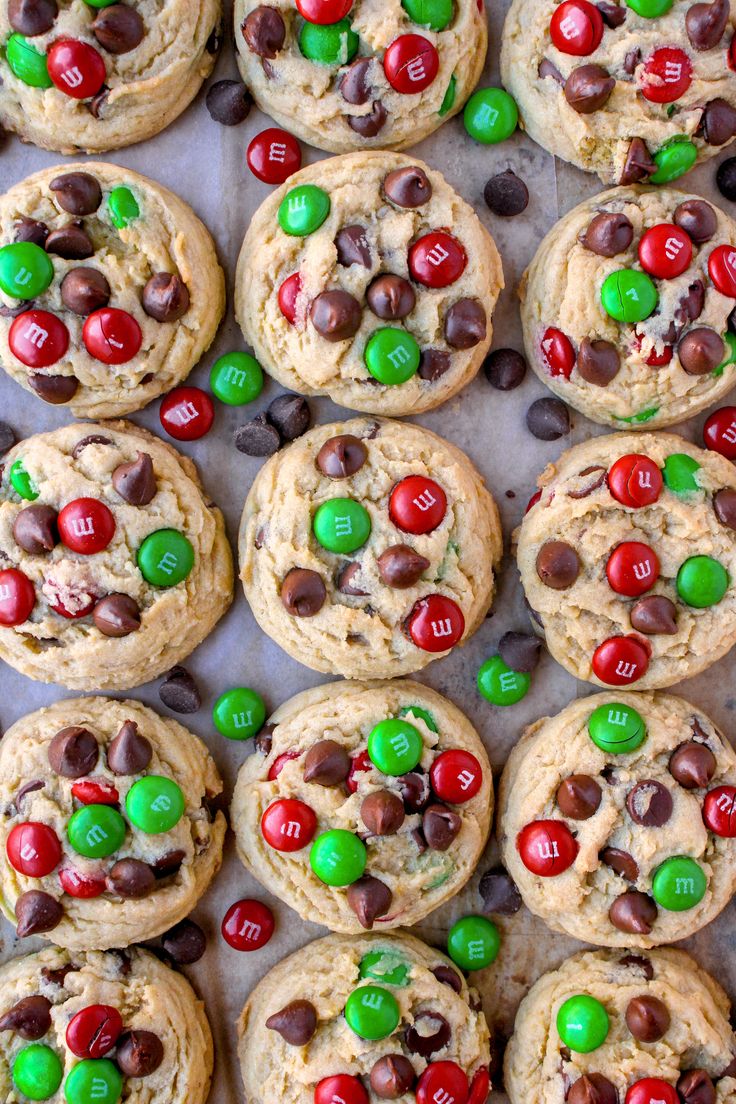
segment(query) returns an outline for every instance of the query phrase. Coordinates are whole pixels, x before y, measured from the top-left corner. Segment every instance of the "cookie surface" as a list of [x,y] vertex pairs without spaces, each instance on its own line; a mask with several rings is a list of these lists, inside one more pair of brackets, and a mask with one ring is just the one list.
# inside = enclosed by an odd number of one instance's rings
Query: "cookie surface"
[[[193,909],[220,866],[225,825],[223,812],[210,813],[208,806],[222,790],[222,781],[204,744],[180,724],[137,703],[96,697],[67,700],[25,716],[7,731],[0,746],[0,857],[0,881],[3,910],[23,935],[43,931],[47,939],[72,949],[121,947],[156,936],[185,917]],[[24,842],[40,854],[45,874],[28,865]],[[150,810],[157,798],[167,819],[158,821]],[[56,924],[37,926],[44,915]],[[39,892],[52,900],[38,901]]]
[[530,725],[512,752],[503,775],[499,795],[499,831],[503,860],[529,907],[556,930],[604,946],[647,947],[681,940],[708,924],[730,901],[736,881],[736,753],[706,716],[679,697],[609,691],[573,702],[559,714]]
[[126,146],[150,137],[168,126],[189,104],[214,66],[221,15],[220,0],[206,0],[194,5],[185,0],[139,0],[134,4],[115,5],[115,13],[79,0],[61,0],[59,4],[28,5],[6,0],[0,6],[0,35],[4,48],[0,68],[0,119],[3,125],[33,144],[69,155],[81,152],[96,153]]
[[[460,890],[471,874],[487,839],[493,801],[490,766],[481,741],[467,718],[446,699],[416,682],[323,685],[297,695],[274,712],[255,752],[242,767],[234,794],[231,817],[241,859],[253,874],[302,916],[338,931],[357,932],[374,925],[380,929],[411,926]],[[320,856],[320,848],[327,842],[340,860],[355,862],[362,870],[346,870],[337,891],[323,880],[331,851]],[[296,839],[288,834],[290,817],[298,819]],[[349,840],[334,835],[334,831],[351,834]]]
[[[320,5],[306,0],[297,7],[287,0],[262,5],[256,0],[236,0],[234,10],[235,39],[239,69],[258,106],[278,123],[316,147],[338,153],[367,148],[399,149],[425,138],[462,107],[479,78],[484,65],[487,43],[487,22],[484,8],[473,0],[437,4],[431,11],[413,1],[356,0],[325,5],[320,14]],[[308,21],[299,13],[323,16],[330,29]]]
[[[586,200],[556,224],[541,244],[522,284],[522,317],[527,358],[544,384],[594,421],[619,428],[650,429],[681,421],[712,403],[733,388],[736,342],[729,330],[729,317],[736,303],[736,224],[723,212],[698,197],[668,189],[653,190],[632,187],[615,189]],[[629,296],[632,288],[637,300],[621,299],[622,281]]]
[[[504,1083],[513,1104],[531,1100],[549,1104],[565,1098],[575,1104],[591,1099],[619,1101],[639,1083],[629,1099],[645,1101],[689,1099],[694,1084],[697,1098],[731,1102],[736,1093],[735,1040],[729,1021],[729,999],[720,986],[686,952],[669,948],[651,952],[646,957],[609,951],[584,952],[570,957],[561,968],[540,977],[522,1002],[505,1056]],[[601,1044],[586,1053],[565,1046],[556,1020],[567,1000],[584,996],[603,1006],[608,1019],[608,1034]],[[572,1019],[573,1005],[562,1011],[562,1021]]]
[[[73,1099],[121,1099],[134,1104],[205,1104],[213,1067],[213,1042],[204,1007],[186,979],[146,951],[138,948],[107,953],[49,947],[35,954],[15,958],[0,968],[2,995],[0,1002],[0,1090],[5,1100],[28,1099],[20,1087],[33,1088],[33,1072],[46,1092],[58,1081],[58,1088],[43,1098],[57,1104]],[[94,1088],[97,1095],[82,1095]]]
[[232,600],[232,561],[221,512],[203,493],[193,463],[146,431],[126,422],[70,425],[20,441],[6,456],[0,489],[0,657],[28,677],[77,689],[125,689],[151,680],[190,653],[210,631]]
[[[321,1081],[318,1099],[331,1099],[330,1090],[353,1093],[351,1098],[374,1101],[381,1099],[369,1081],[371,1073],[386,1055],[396,1058],[404,1087],[397,1097],[413,1100],[416,1084],[435,1082],[438,1064],[455,1066],[452,1084],[468,1093],[468,1083],[487,1081],[487,1066],[490,1059],[488,1029],[482,1012],[476,1010],[477,995],[445,955],[410,936],[398,934],[380,936],[365,934],[351,937],[332,935],[309,944],[276,966],[253,990],[240,1018],[238,1051],[246,1099],[258,1104],[310,1104]],[[395,1026],[372,1040],[353,1032],[343,1013],[350,998],[366,985],[364,1015],[383,1014]],[[296,1001],[302,1003],[300,1019],[306,1046],[287,1042],[278,1029],[266,1027],[266,1021]],[[377,1084],[385,1083],[385,1075],[376,1072]],[[440,1077],[432,1090],[442,1088]]]
[[662,184],[678,178],[696,162],[714,155],[736,135],[736,87],[732,39],[736,10],[728,0],[719,0],[709,8],[692,5],[689,0],[665,0],[661,3],[637,0],[632,4],[613,2],[602,13],[588,0],[514,0],[506,17],[501,54],[501,72],[504,85],[517,101],[525,130],[545,149],[589,172],[596,173],[605,184],[630,184],[642,180]]
[[519,528],[517,556],[522,582],[536,628],[541,629],[553,658],[578,678],[604,686],[665,687],[701,671],[723,656],[736,640],[736,477],[732,463],[673,434],[609,434],[573,447],[545,469],[538,481],[540,491]]
[[209,233],[188,205],[162,186],[130,170],[96,161],[42,170],[12,187],[0,200],[0,361],[18,383],[50,403],[67,405],[77,417],[116,417],[139,408],[184,379],[212,342],[225,306],[224,280]]
[[317,427],[271,458],[257,475],[245,504],[239,535],[241,581],[257,622],[285,651],[314,670],[356,678],[394,677],[416,671],[470,636],[483,620],[493,596],[495,571],[501,557],[501,533],[497,509],[478,472],[461,451],[422,427],[388,421],[356,419]]

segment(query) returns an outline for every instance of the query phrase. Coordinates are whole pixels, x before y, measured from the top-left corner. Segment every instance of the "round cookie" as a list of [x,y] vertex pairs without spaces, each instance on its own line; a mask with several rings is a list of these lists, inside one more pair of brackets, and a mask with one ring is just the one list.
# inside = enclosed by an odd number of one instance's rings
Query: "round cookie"
[[667,947],[642,956],[611,951],[587,951],[572,956],[558,969],[545,974],[534,984],[518,1009],[513,1035],[505,1051],[504,1084],[512,1104],[533,1100],[541,1104],[550,1104],[565,1099],[571,1104],[592,1100],[610,1102],[627,1100],[628,1104],[672,1104],[684,1100],[732,1101],[736,1092],[736,1040],[729,1022],[730,1002],[722,987],[685,952]]
[[485,1101],[488,1093],[489,1034],[477,995],[445,955],[407,934],[330,936],[312,942],[274,967],[252,991],[238,1023],[238,1052],[246,1099],[256,1104],[327,1104],[338,1097],[347,1101],[375,1102],[387,1098],[411,1100],[448,1099],[441,1092],[454,1089],[455,1100]]
[[103,152],[144,140],[164,129],[187,107],[214,66],[220,39],[221,0],[203,0],[195,5],[186,0],[144,0],[114,5],[73,0],[28,3],[6,0],[0,4],[0,38],[3,48],[0,64],[0,123],[30,143],[68,155]]
[[736,13],[729,0],[700,4],[685,0],[613,0],[602,8],[586,0],[513,0],[505,21],[501,54],[501,71],[504,84],[517,101],[525,130],[545,149],[610,184],[667,183],[683,175],[695,163],[716,155],[736,135],[736,57],[733,41]]
[[210,234],[188,205],[162,186],[130,170],[98,161],[45,169],[20,182],[0,198],[0,362],[18,383],[51,404],[67,404],[77,417],[115,417],[136,410],[184,379],[212,342],[225,307],[224,279]]
[[0,657],[28,677],[77,689],[126,689],[151,680],[184,658],[207,636],[232,600],[233,563],[220,511],[203,492],[193,462],[146,431],[125,422],[70,425],[21,441],[5,455],[0,486]]
[[22,936],[43,932],[49,940],[72,949],[123,947],[156,936],[184,918],[194,908],[220,866],[226,822],[215,803],[223,784],[205,745],[174,719],[164,718],[136,702],[92,697],[66,700],[22,718],[8,730],[0,744],[0,906]]
[[647,947],[681,940],[708,924],[728,904],[736,888],[736,754],[709,718],[682,699],[665,694],[608,692],[577,700],[556,715],[529,725],[508,759],[499,790],[499,835],[503,860],[529,908],[554,929],[602,946]]
[[[335,402],[353,409],[394,416],[432,409],[456,393],[476,375],[492,339],[491,314],[504,281],[499,256],[492,239],[476,215],[438,173],[404,155],[374,152],[355,154],[310,165],[269,196],[252,219],[241,250],[236,280],[236,314],[246,339],[267,371],[285,386],[306,394],[328,394]],[[315,216],[295,234],[292,228],[306,213]]]
[[[38,953],[15,958],[0,968],[0,1092],[4,1100],[45,1099],[53,1104],[99,1100],[111,1102],[123,1099],[129,1104],[205,1104],[213,1068],[213,1042],[204,1007],[187,980],[150,953],[138,948],[106,953],[48,947]],[[46,1095],[27,1095],[35,1086]]]
[[270,459],[258,473],[246,501],[239,532],[240,575],[250,606],[261,628],[292,656],[314,670],[355,678],[394,677],[416,671],[471,636],[485,618],[492,596],[503,544],[497,508],[480,475],[460,450],[424,428],[415,425],[366,418],[316,427]]
[[736,639],[736,471],[730,461],[711,451],[706,451],[673,434],[620,434],[600,436],[569,449],[543,472],[517,536],[517,556],[521,579],[537,630],[542,632],[552,656],[576,677],[603,686],[636,686],[637,690],[664,687],[700,672],[726,654]]
[[631,187],[611,190],[583,202],[553,227],[541,244],[520,288],[525,346],[530,363],[542,381],[567,402],[597,422],[620,428],[649,429],[679,422],[711,404],[733,388],[736,368],[736,339],[730,319],[736,303],[736,222],[700,197],[667,189],[655,190]]
[[333,0],[321,6],[313,0],[279,0],[265,5],[257,0],[236,0],[234,10],[235,39],[239,69],[258,106],[280,124],[315,147],[337,153],[366,148],[399,149],[425,138],[462,107],[482,73],[487,47],[487,23],[484,5],[476,0],[439,0],[423,5],[414,0]]
[[487,840],[493,805],[491,770],[483,745],[468,719],[442,696],[417,683],[400,680],[388,683],[332,684],[305,691],[279,707],[256,740],[257,751],[241,768],[233,798],[231,819],[241,859],[254,876],[305,918],[347,934],[376,926],[384,929],[411,926],[458,892],[470,876]]

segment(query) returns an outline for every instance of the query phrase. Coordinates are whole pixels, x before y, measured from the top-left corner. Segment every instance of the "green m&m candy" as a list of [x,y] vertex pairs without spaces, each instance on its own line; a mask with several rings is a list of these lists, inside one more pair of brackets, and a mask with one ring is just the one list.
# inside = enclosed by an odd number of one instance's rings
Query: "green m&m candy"
[[701,490],[695,475],[701,465],[692,457],[686,454],[670,454],[665,460],[663,471],[664,484],[675,494],[684,494]]
[[518,109],[514,98],[502,88],[491,87],[477,90],[466,103],[463,114],[465,129],[472,138],[484,144],[496,144],[509,138],[514,132],[518,124]]
[[43,1044],[35,1043],[20,1050],[13,1061],[12,1070],[12,1079],[15,1086],[27,1099],[34,1101],[46,1100],[53,1096],[60,1086],[63,1075],[63,1066],[55,1051]]
[[684,137],[673,139],[652,156],[658,169],[646,179],[648,183],[660,184],[667,183],[679,178],[691,169],[697,159],[697,148],[693,142]]
[[431,732],[435,733],[440,732],[434,717],[430,711],[414,705],[402,707],[399,713],[399,717],[409,717],[413,716],[423,721]]
[[307,236],[319,228],[328,216],[331,205],[329,194],[315,185],[307,184],[295,187],[286,194],[278,209],[278,221],[281,228],[286,234],[293,236]]
[[725,356],[722,362],[712,371],[712,375],[718,377],[722,376],[725,368],[730,365],[736,362],[736,334],[728,331],[721,335],[726,348]]
[[436,31],[440,31],[446,28],[452,19],[453,15],[453,0],[402,0],[402,6],[411,20],[415,23]]
[[119,2],[119,0],[85,0],[88,6],[96,8],[103,8]]
[[331,886],[344,886],[349,885],[361,878],[365,870],[367,860],[366,847],[358,836],[344,829],[333,829],[321,833],[311,845],[309,858],[311,867],[316,876],[324,883]]
[[117,1066],[109,1058],[101,1059],[85,1059],[76,1064],[67,1076],[64,1087],[64,1093],[67,1104],[117,1104],[121,1097],[123,1086],[123,1078]]
[[393,994],[383,987],[369,984],[355,989],[347,999],[344,1012],[346,1021],[353,1032],[361,1038],[373,1041],[379,1040],[391,1035],[398,1025],[400,1017],[399,1006]]
[[264,384],[263,372],[259,363],[253,356],[244,352],[234,351],[223,355],[215,361],[210,374],[210,386],[213,393],[220,401],[233,406],[242,405],[252,402],[260,395]]
[[19,496],[26,500],[33,501],[39,497],[39,491],[25,468],[22,459],[18,459],[11,466],[9,476],[10,483]]
[[157,587],[171,587],[183,581],[190,573],[194,564],[194,550],[189,540],[176,529],[159,529],[148,535],[138,549],[137,558],[138,567],[146,581]]
[[509,706],[521,700],[529,690],[531,679],[529,674],[513,671],[502,659],[499,655],[493,655],[481,665],[477,675],[477,686],[479,691],[484,698],[493,704],[501,706]]
[[53,265],[49,256],[41,247],[31,242],[15,242],[0,248],[0,287],[7,294],[17,299],[26,300],[32,299],[41,294],[48,288],[52,281],[54,273]]
[[359,975],[362,979],[367,977],[397,987],[405,987],[409,981],[409,964],[395,952],[386,950],[378,950],[367,953],[361,960],[359,967]]
[[348,19],[343,19],[333,24],[315,24],[305,21],[299,34],[298,40],[299,48],[303,56],[318,63],[328,65],[344,65],[352,59],[357,52],[359,44],[358,35],[354,32]]
[[601,288],[601,301],[604,309],[609,316],[620,322],[633,323],[641,321],[649,317],[656,308],[658,301],[658,294],[654,283],[646,273],[631,269],[620,269],[609,274],[604,281]]
[[166,776],[148,775],[135,782],[127,794],[125,802],[126,812],[132,824],[146,834],[159,834],[171,830],[179,821],[184,813],[185,803],[183,792],[176,782]]
[[373,332],[364,349],[364,362],[371,376],[386,386],[401,385],[415,374],[419,367],[421,356],[419,345],[413,336],[404,330],[394,327],[382,327]]
[[314,534],[320,545],[329,551],[344,554],[358,550],[368,539],[371,532],[371,520],[367,510],[358,502],[349,498],[334,498],[322,503],[314,515],[312,526]]
[[462,918],[453,925],[449,932],[447,947],[449,956],[463,970],[476,970],[484,968],[494,961],[498,954],[500,946],[500,936],[497,926],[485,917],[477,915],[471,915]]
[[140,207],[132,191],[128,187],[118,186],[111,191],[108,198],[108,208],[113,225],[120,230],[127,227],[129,223],[140,216]]
[[49,75],[46,55],[38,51],[23,35],[15,33],[10,36],[5,47],[6,59],[11,70],[21,81],[30,86],[40,88],[50,88],[53,83]]
[[639,748],[646,738],[647,732],[644,720],[636,710],[619,702],[610,702],[596,708],[590,716],[588,722],[588,733],[594,744],[606,753],[621,754],[629,753]]
[[709,556],[699,555],[687,559],[679,568],[676,581],[677,592],[682,601],[692,608],[707,608],[720,602],[725,594],[730,582],[729,575],[721,563]]
[[588,1053],[600,1047],[606,1040],[609,1030],[609,1017],[604,1007],[598,1000],[586,994],[579,994],[571,997],[563,1003],[558,1011],[556,1023],[559,1036],[563,1043],[573,1051],[580,1053]]
[[668,12],[674,3],[674,0],[626,0],[626,4],[630,8],[637,14],[644,18],[652,19],[660,17]]
[[454,73],[450,78],[447,88],[438,112],[440,117],[445,116],[454,106],[456,95],[457,80]]
[[374,727],[369,736],[367,745],[368,755],[372,763],[385,775],[397,777],[413,770],[420,762],[424,747],[421,735],[417,728],[407,721],[397,718],[391,718],[380,722]]
[[237,687],[227,691],[218,698],[213,708],[213,722],[220,733],[228,739],[243,740],[253,737],[263,726],[266,715],[266,706],[260,695],[250,688]]
[[701,866],[693,859],[687,856],[673,856],[662,863],[655,871],[652,883],[652,894],[658,905],[669,911],[685,911],[694,907],[703,899],[707,888],[707,878]]
[[98,859],[111,855],[121,847],[126,835],[126,824],[120,813],[110,805],[94,804],[81,806],[70,818],[67,827],[67,838],[74,851],[87,858]]

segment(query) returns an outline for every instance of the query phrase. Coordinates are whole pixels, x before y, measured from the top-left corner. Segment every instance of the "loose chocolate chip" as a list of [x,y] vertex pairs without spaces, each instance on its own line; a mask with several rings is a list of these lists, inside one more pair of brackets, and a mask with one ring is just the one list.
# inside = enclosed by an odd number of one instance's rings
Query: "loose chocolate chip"
[[66,778],[75,779],[88,775],[96,766],[99,756],[99,748],[97,740],[87,729],[79,726],[69,726],[57,732],[48,746],[48,758],[51,768],[56,774]]
[[352,596],[366,596],[369,592],[363,589],[354,581],[356,575],[361,571],[361,564],[357,561],[352,562],[348,562],[340,568],[336,581],[337,588],[340,593],[346,594]]
[[162,879],[177,874],[186,858],[186,854],[181,848],[166,852],[152,862],[152,866],[153,872],[156,879]]
[[485,202],[489,209],[495,214],[501,217],[511,217],[521,214],[526,208],[529,201],[529,193],[525,182],[510,169],[492,176],[485,184],[483,193]]
[[244,84],[237,80],[221,80],[212,84],[208,89],[205,100],[207,109],[212,119],[219,124],[226,126],[232,126],[240,124],[247,118],[253,103],[252,97]]
[[569,433],[571,427],[569,409],[562,400],[550,397],[544,397],[534,401],[527,410],[526,419],[527,426],[532,435],[541,440],[549,441],[556,440]]
[[400,776],[396,779],[406,812],[411,813],[419,813],[425,809],[430,799],[430,786],[428,776],[418,771],[412,771]]
[[115,1057],[115,1062],[125,1077],[137,1078],[148,1076],[160,1066],[164,1056],[164,1048],[158,1036],[150,1031],[142,1030],[132,1030],[124,1033],[118,1040]]
[[362,316],[361,306],[357,299],[346,291],[336,289],[320,293],[312,300],[310,308],[310,317],[314,327],[320,335],[331,342],[338,342],[352,338],[360,327]]
[[13,525],[13,536],[16,543],[25,551],[33,555],[40,555],[53,550],[59,540],[57,526],[57,511],[50,506],[34,505],[23,509],[16,515]]
[[602,798],[602,790],[596,781],[590,776],[583,774],[573,774],[563,780],[557,791],[556,798],[558,806],[565,816],[575,820],[587,820],[597,812]]
[[606,340],[600,339],[592,340],[586,336],[580,343],[577,360],[577,369],[581,376],[588,382],[596,386],[605,387],[613,380],[620,370],[620,360],[618,350],[614,344]]
[[395,793],[385,790],[380,790],[370,793],[363,801],[361,807],[361,819],[370,833],[377,836],[386,836],[395,834],[403,824],[405,817],[404,805],[402,799]]
[[435,978],[443,984],[447,985],[455,992],[459,994],[462,990],[462,979],[458,973],[452,968],[444,964],[441,964],[431,969],[431,973],[435,976]]
[[96,626],[105,636],[115,638],[122,638],[138,630],[141,624],[141,616],[137,602],[131,596],[121,593],[114,593],[104,597],[97,602],[92,612],[93,620]]
[[427,807],[422,816],[422,830],[427,843],[431,849],[439,851],[446,851],[460,832],[462,822],[457,814],[444,805],[437,803]]
[[263,58],[274,59],[283,46],[285,39],[286,29],[283,19],[277,9],[266,5],[261,5],[251,11],[244,21],[241,28],[246,43],[251,51]]
[[676,1089],[682,1104],[716,1104],[717,1094],[713,1081],[705,1069],[693,1069],[682,1073],[677,1082]]
[[451,1028],[445,1017],[436,1012],[430,1011],[416,1013],[414,1023],[406,1028],[404,1035],[405,1044],[409,1052],[427,1058],[447,1045],[451,1037]]
[[715,494],[713,502],[716,515],[721,523],[732,529],[736,529],[736,490],[723,488]]
[[421,351],[418,373],[419,377],[424,380],[430,382],[434,382],[445,374],[450,367],[451,359],[450,354],[443,350],[432,348],[428,348]]
[[541,79],[551,78],[564,87],[565,79],[559,70],[549,59],[545,57],[540,62],[538,66],[538,74]]
[[729,0],[713,0],[713,3],[695,3],[687,11],[685,17],[685,25],[687,36],[694,49],[704,51],[715,48],[723,37],[730,12],[730,5]]
[[184,919],[177,924],[162,936],[162,945],[164,950],[177,965],[189,965],[195,963],[204,955],[206,948],[206,935],[200,926],[190,919]]
[[4,455],[12,448],[16,441],[16,436],[14,431],[10,425],[4,421],[0,421],[0,456]]
[[404,1055],[398,1053],[385,1055],[376,1061],[370,1072],[370,1085],[375,1095],[382,1099],[396,1100],[412,1090],[416,1080],[416,1074],[411,1063]]
[[55,929],[63,918],[63,909],[60,903],[47,893],[39,890],[31,890],[20,894],[15,904],[15,914],[17,935],[21,938],[35,934],[39,934]]
[[608,0],[601,0],[596,5],[601,15],[606,26],[612,29],[617,29],[626,21],[626,6],[615,3],[608,2]]
[[599,854],[600,861],[611,869],[617,874],[633,884],[637,880],[639,872],[638,865],[629,852],[622,849],[611,847],[606,847]]
[[372,64],[372,59],[368,57],[357,57],[346,67],[339,78],[338,89],[344,100],[353,105],[361,105],[367,102],[371,95],[371,86],[368,75]]
[[479,891],[483,904],[483,912],[507,916],[515,914],[521,908],[522,898],[514,881],[503,868],[495,868],[487,871],[482,875],[479,884]]
[[135,49],[143,39],[145,31],[143,20],[137,11],[124,3],[117,3],[102,9],[97,13],[91,25],[92,32],[100,45],[110,53],[117,55],[122,55]]
[[689,331],[679,342],[677,350],[681,365],[688,374],[697,376],[708,374],[721,364],[725,356],[725,346],[721,337],[713,330],[707,327],[698,327]]
[[381,580],[386,586],[397,589],[406,589],[415,585],[430,565],[430,561],[406,544],[397,544],[388,548],[378,557],[377,566]]
[[268,421],[277,429],[283,441],[289,442],[294,440],[306,432],[310,425],[311,419],[311,411],[307,400],[302,396],[290,393],[285,393],[276,397],[270,404],[267,410]]
[[658,914],[657,906],[651,898],[640,891],[630,890],[620,896],[614,901],[609,910],[609,918],[614,927],[621,931],[634,934],[650,934]]
[[79,384],[78,379],[73,375],[50,375],[40,372],[31,372],[28,376],[28,382],[32,389],[45,401],[53,405],[59,405],[69,402],[77,392]]
[[489,383],[496,389],[502,391],[509,391],[518,387],[524,380],[527,369],[527,363],[525,357],[515,349],[509,348],[501,348],[493,351],[489,354],[484,363],[484,373]]
[[711,239],[717,230],[717,218],[713,207],[704,200],[696,199],[686,199],[676,207],[673,216],[674,223],[686,233],[694,243],[701,244]]
[[721,146],[730,141],[736,134],[736,108],[722,98],[717,98],[708,102],[703,110],[700,122],[700,129],[707,143],[714,146]]
[[414,308],[416,299],[414,291],[411,285],[406,279],[394,274],[383,274],[375,279],[367,289],[366,296],[368,304],[372,312],[378,317],[385,320],[396,320],[405,318]]
[[350,477],[362,468],[367,458],[367,448],[360,439],[350,434],[345,434],[329,438],[321,447],[316,459],[316,466],[322,473],[330,478],[337,479]]
[[255,457],[264,457],[272,455],[278,451],[281,441],[278,430],[267,421],[266,416],[262,413],[236,429],[234,433],[234,444],[239,451],[247,455]]
[[580,1077],[572,1084],[566,1098],[566,1104],[618,1104],[618,1096],[615,1086],[602,1074],[595,1072],[591,1072]]
[[736,201],[736,158],[732,157],[723,161],[719,166],[716,173],[716,184],[723,197],[731,201]]
[[177,665],[170,670],[159,687],[159,696],[161,700],[169,709],[182,714],[190,714],[199,710],[202,703],[201,694],[194,679],[184,667]]
[[367,138],[375,137],[384,126],[388,113],[381,100],[373,100],[371,113],[360,116],[347,116],[347,122],[351,129],[362,137]]
[[303,617],[310,617],[316,615],[321,609],[326,599],[326,587],[320,575],[315,571],[309,569],[293,568],[286,575],[281,586],[281,600],[287,611],[294,616]]
[[645,827],[661,827],[668,822],[672,814],[673,804],[672,796],[667,788],[659,782],[655,780],[646,779],[637,783],[628,793],[626,799],[626,804],[629,814],[634,822]]
[[536,571],[544,585],[557,590],[567,589],[574,583],[580,574],[581,564],[577,553],[573,547],[565,542],[554,540],[546,542],[540,547],[536,560]]
[[8,20],[14,31],[27,37],[32,37],[43,34],[50,30],[53,26],[58,14],[58,8],[56,0],[9,0],[7,8]]
[[371,929],[375,920],[380,917],[386,915],[391,905],[392,893],[388,886],[377,878],[370,876],[364,876],[349,886],[347,890],[347,901],[364,929]]
[[670,1025],[670,1015],[666,1006],[659,998],[645,994],[631,999],[626,1007],[625,1018],[627,1026],[634,1038],[641,1042],[651,1043],[661,1039],[666,1033]]
[[634,183],[642,180],[651,175],[657,170],[657,166],[650,154],[643,139],[636,137],[630,141],[619,183],[623,185]]
[[669,761],[669,772],[676,781],[687,790],[693,790],[706,787],[714,775],[717,767],[717,761],[712,751],[706,745],[694,741],[690,741],[679,746],[673,753]]
[[672,635],[677,633],[677,610],[675,605],[668,597],[661,595],[650,595],[639,599],[630,610],[630,621],[633,628],[646,635],[663,634]]
[[303,775],[305,782],[312,783],[327,787],[338,785],[346,779],[351,767],[351,759],[345,747],[330,738],[316,742],[305,755]]
[[56,177],[50,182],[49,187],[55,194],[56,199],[60,207],[67,212],[76,216],[82,216],[94,213],[99,207],[102,201],[102,193],[100,185],[96,178],[87,172],[71,172]]
[[63,304],[74,313],[85,316],[104,306],[109,302],[111,291],[108,281],[102,273],[90,266],[80,266],[70,270],[64,277],[61,284],[61,296]]
[[432,195],[432,186],[424,170],[417,166],[408,166],[393,171],[384,178],[383,185],[384,196],[399,207],[412,209],[417,208],[427,203]]
[[542,643],[538,637],[521,632],[509,631],[503,635],[499,643],[499,653],[504,663],[514,671],[524,673],[530,673],[534,671],[539,661]]
[[73,459],[77,460],[85,448],[91,445],[112,445],[112,439],[99,434],[91,434],[79,440],[72,449],[72,455]]
[[0,1031],[12,1031],[29,1041],[34,1041],[43,1037],[51,1029],[51,1018],[50,1013],[51,1003],[47,998],[40,995],[33,995],[21,999],[0,1017]]
[[131,775],[143,772],[150,763],[152,756],[152,748],[150,742],[139,733],[137,723],[126,719],[118,733],[110,743],[107,750],[107,765],[112,772],[117,775]]
[[108,872],[105,881],[108,892],[125,899],[139,899],[145,897],[152,891],[156,880],[152,868],[146,863],[136,859],[128,858],[119,860],[114,864]]
[[266,1028],[278,1032],[289,1045],[296,1046],[304,1046],[312,1039],[317,1027],[317,1012],[312,1003],[304,999],[299,999],[291,1002],[267,1018],[265,1022]]
[[615,86],[615,80],[604,67],[596,64],[586,64],[573,69],[565,81],[564,90],[565,98],[574,111],[580,114],[590,114],[598,110],[606,104]]
[[602,212],[594,216],[584,233],[580,238],[581,244],[587,249],[597,255],[607,257],[612,257],[626,251],[632,243],[634,232],[633,225],[626,215],[620,213]]
[[447,342],[452,348],[464,350],[473,347],[486,338],[487,326],[485,310],[477,300],[469,298],[461,298],[450,307],[445,316],[444,327],[444,335]]
[[112,476],[112,481],[114,489],[121,498],[130,505],[141,506],[149,504],[155,496],[157,489],[157,484],[152,461],[150,454],[138,451],[135,460],[121,464],[114,469]]
[[365,228],[357,223],[341,229],[336,236],[334,242],[337,252],[337,263],[345,268],[354,265],[370,268],[371,264],[371,253],[370,246],[367,240]]
[[185,315],[189,308],[190,300],[189,292],[184,282],[179,275],[165,272],[160,272],[151,276],[144,287],[142,295],[142,303],[145,313],[161,323],[166,323],[178,321]]

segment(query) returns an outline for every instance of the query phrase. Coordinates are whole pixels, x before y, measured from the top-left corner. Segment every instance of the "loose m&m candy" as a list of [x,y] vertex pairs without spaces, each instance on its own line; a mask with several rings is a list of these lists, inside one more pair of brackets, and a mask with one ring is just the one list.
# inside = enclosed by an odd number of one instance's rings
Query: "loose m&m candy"
[[214,421],[214,405],[209,395],[199,388],[186,386],[174,389],[161,403],[159,414],[162,427],[173,439],[189,441],[199,439],[208,433]]
[[448,953],[454,962],[464,970],[476,970],[485,968],[495,960],[500,948],[500,937],[498,929],[494,923],[483,916],[471,915],[462,918],[456,922],[450,930],[448,937]]
[[273,184],[280,184],[284,182],[300,168],[302,160],[301,149],[297,140],[289,133],[279,128],[269,128],[254,136],[247,149],[246,156],[248,166],[253,174],[264,183]]
[[243,899],[236,902],[227,910],[221,925],[221,933],[226,942],[236,950],[247,952],[259,949],[268,943],[273,934],[275,925],[273,914],[269,908],[257,900]]

